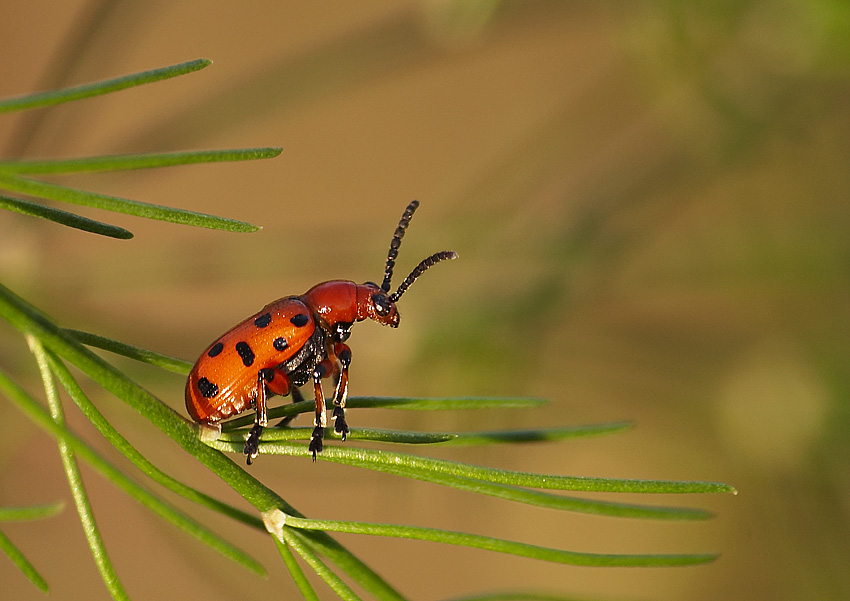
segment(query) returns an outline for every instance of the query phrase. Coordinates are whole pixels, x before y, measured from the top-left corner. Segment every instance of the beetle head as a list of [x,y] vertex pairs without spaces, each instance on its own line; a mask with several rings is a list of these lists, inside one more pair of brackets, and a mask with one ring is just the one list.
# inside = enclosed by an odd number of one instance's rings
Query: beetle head
[[[399,315],[396,307],[396,303],[415,280],[430,267],[443,260],[454,259],[459,256],[453,251],[444,251],[433,254],[420,262],[398,287],[395,292],[390,293],[392,275],[401,241],[412,217],[419,205],[418,201],[414,200],[408,206],[404,212],[392,238],[386,262],[384,280],[379,288],[375,283],[370,282],[358,287],[358,307],[363,307],[367,313],[363,318],[367,317],[382,324],[397,328],[399,321]],[[368,302],[361,304],[361,287],[365,298],[368,294]]]

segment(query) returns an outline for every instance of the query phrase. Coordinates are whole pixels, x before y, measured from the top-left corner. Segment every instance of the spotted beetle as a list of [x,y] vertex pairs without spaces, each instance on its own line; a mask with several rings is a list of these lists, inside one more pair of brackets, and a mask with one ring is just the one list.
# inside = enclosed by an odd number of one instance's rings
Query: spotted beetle
[[323,378],[333,376],[336,382],[332,401],[334,430],[344,441],[349,431],[344,412],[348,389],[348,372],[351,361],[351,350],[344,342],[349,338],[352,325],[367,318],[394,328],[400,323],[396,303],[413,282],[426,270],[440,261],[458,258],[454,251],[438,252],[421,261],[394,292],[390,293],[392,275],[401,241],[419,202],[414,200],[407,206],[392,237],[381,286],[369,281],[360,285],[344,280],[331,280],[316,285],[301,296],[290,296],[274,301],[221,336],[204,351],[190,372],[185,389],[186,406],[190,416],[198,423],[213,424],[253,408],[256,412],[254,425],[247,438],[243,451],[249,465],[258,454],[260,435],[268,424],[267,401],[270,396],[292,394],[295,401],[301,398],[298,388],[312,380],[315,397],[314,427],[309,445],[314,460],[323,447],[322,439],[327,422],[324,396],[321,384]]

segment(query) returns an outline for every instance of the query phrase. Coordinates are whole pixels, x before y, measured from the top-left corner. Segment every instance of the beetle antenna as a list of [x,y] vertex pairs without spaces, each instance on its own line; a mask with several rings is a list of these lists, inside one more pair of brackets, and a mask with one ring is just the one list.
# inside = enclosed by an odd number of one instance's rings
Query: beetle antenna
[[391,241],[385,268],[385,274],[381,289],[388,293],[390,289],[393,270],[401,242],[413,214],[419,206],[419,200],[413,200],[407,207],[404,212],[395,231]]
[[458,258],[458,254],[453,251],[441,251],[430,256],[420,262],[399,286],[397,290],[389,296],[390,302],[397,302],[400,298],[413,282],[429,268],[438,263],[444,260],[450,260]]

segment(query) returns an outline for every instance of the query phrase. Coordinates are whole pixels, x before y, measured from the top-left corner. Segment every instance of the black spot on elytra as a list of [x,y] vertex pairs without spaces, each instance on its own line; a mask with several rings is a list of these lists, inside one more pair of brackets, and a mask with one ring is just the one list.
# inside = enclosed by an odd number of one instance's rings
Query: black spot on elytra
[[248,367],[252,365],[255,359],[255,355],[253,351],[247,342],[239,341],[235,347],[237,352],[242,360],[244,366]]
[[270,313],[266,313],[254,319],[254,325],[260,328],[264,328],[271,323],[272,317]]
[[202,395],[206,398],[211,398],[217,395],[219,391],[218,386],[214,383],[210,382],[206,377],[201,377],[198,381],[197,386]]
[[219,355],[222,351],[224,347],[223,348],[223,343],[219,342],[218,341],[208,352],[208,356],[211,357],[215,357]]
[[274,347],[277,351],[281,351],[285,350],[288,346],[287,340],[283,337],[277,337],[273,342]]
[[297,314],[290,319],[291,323],[297,327],[303,327],[308,323],[309,319],[306,314]]

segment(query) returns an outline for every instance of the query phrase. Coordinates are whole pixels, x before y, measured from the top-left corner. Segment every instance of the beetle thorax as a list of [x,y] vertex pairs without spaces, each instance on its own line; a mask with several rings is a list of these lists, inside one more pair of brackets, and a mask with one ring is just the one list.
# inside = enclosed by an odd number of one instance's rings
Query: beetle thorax
[[339,323],[352,323],[364,318],[358,318],[357,295],[357,285],[353,282],[345,280],[333,280],[317,284],[301,296],[302,301],[310,307],[319,318],[332,327]]

